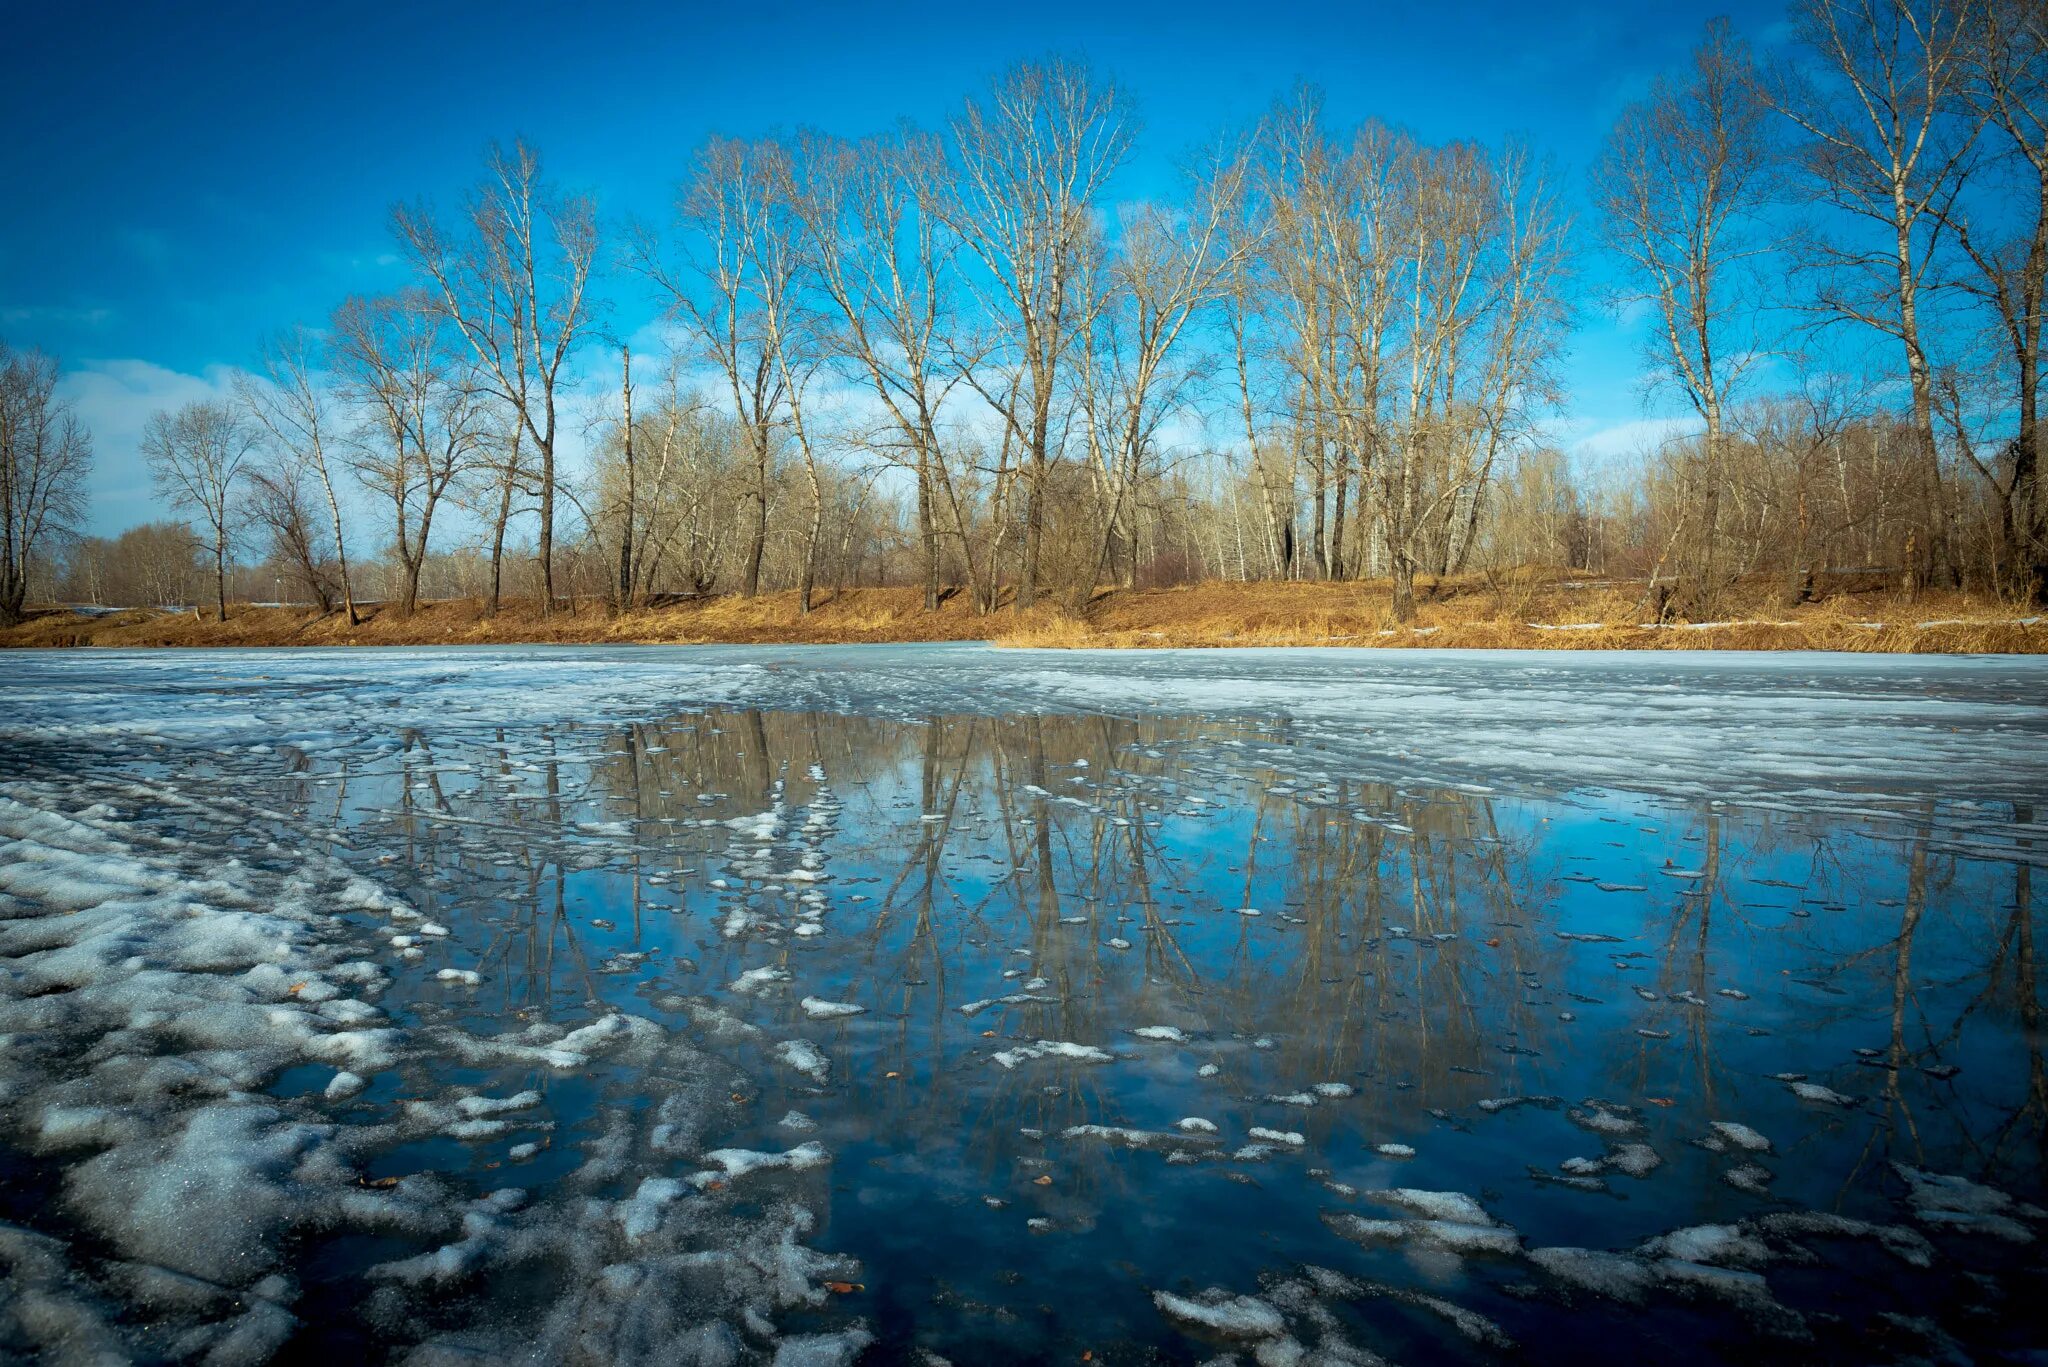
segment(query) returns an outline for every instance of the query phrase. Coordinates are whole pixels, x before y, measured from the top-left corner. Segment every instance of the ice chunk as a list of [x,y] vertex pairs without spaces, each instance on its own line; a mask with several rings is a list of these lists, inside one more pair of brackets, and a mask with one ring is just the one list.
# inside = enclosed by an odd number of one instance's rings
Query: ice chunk
[[806,1040],[798,1039],[779,1043],[771,1052],[776,1059],[792,1069],[809,1077],[821,1086],[827,1081],[831,1062],[816,1046]]
[[1655,1281],[1648,1267],[1641,1259],[1627,1255],[1576,1247],[1544,1247],[1528,1251],[1529,1260],[1559,1281],[1575,1288],[1592,1292],[1627,1304],[1640,1304]]
[[681,1196],[687,1188],[680,1180],[663,1177],[648,1177],[641,1182],[633,1197],[619,1203],[618,1220],[628,1241],[638,1241],[653,1233],[659,1227],[665,1208]]
[[1285,1333],[1285,1321],[1280,1312],[1268,1302],[1249,1296],[1236,1296],[1213,1288],[1198,1299],[1185,1298],[1165,1291],[1154,1291],[1154,1303],[1165,1316],[1184,1326],[1191,1326],[1225,1338],[1247,1340],[1276,1338]]
[[1709,1126],[1721,1139],[1741,1149],[1752,1152],[1769,1152],[1772,1146],[1770,1140],[1753,1128],[1736,1122],[1716,1121]]
[[703,1157],[716,1168],[695,1174],[691,1180],[696,1186],[703,1187],[717,1181],[735,1181],[758,1172],[782,1170],[807,1171],[830,1163],[830,1154],[822,1145],[813,1141],[781,1153],[729,1148],[708,1151]]
[[1857,1104],[1857,1099],[1838,1092],[1822,1084],[1795,1080],[1787,1083],[1790,1090],[1801,1100],[1838,1107],[1849,1107]]
[[1007,1069],[1013,1069],[1023,1062],[1046,1057],[1060,1057],[1079,1062],[1109,1063],[1114,1061],[1114,1055],[1096,1047],[1061,1041],[1039,1040],[1034,1044],[997,1052],[990,1056],[992,1061]]
[[745,995],[759,995],[774,985],[791,981],[791,975],[788,970],[773,966],[763,966],[745,971],[729,985],[729,990]]
[[1638,1251],[1645,1257],[1678,1259],[1688,1263],[1760,1266],[1775,1260],[1777,1256],[1766,1243],[1736,1225],[1708,1224],[1678,1229],[1645,1242]]

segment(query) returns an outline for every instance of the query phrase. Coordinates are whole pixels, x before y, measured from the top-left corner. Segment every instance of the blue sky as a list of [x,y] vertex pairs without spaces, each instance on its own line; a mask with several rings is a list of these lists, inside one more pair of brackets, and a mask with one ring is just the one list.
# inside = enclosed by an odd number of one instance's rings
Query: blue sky
[[[725,6],[484,4],[358,5],[155,4],[14,6],[8,79],[0,84],[0,159],[11,194],[0,220],[0,337],[55,352],[100,448],[93,530],[114,531],[154,513],[134,445],[149,410],[219,389],[231,368],[253,364],[262,338],[294,323],[318,324],[345,294],[393,287],[403,278],[385,224],[391,202],[423,196],[451,206],[476,174],[482,146],[519,133],[539,144],[554,179],[594,194],[608,217],[661,217],[696,144],[710,131],[745,136],[810,125],[849,135],[881,130],[901,117],[936,125],[997,67],[1049,51],[1083,56],[1132,91],[1145,131],[1116,192],[1121,199],[1170,193],[1180,156],[1227,126],[1247,123],[1299,80],[1322,86],[1333,123],[1377,116],[1433,140],[1521,135],[1557,162],[1573,202],[1615,112],[1687,53],[1708,17],[1726,13],[1761,51],[1783,40],[1783,4],[1442,3],[1270,5],[1065,3],[1038,5]],[[1592,456],[1628,448],[1659,412],[1639,394],[1640,349],[1632,334],[1589,304],[1569,363],[1571,439]],[[656,312],[637,283],[613,282],[615,325],[630,332]]]

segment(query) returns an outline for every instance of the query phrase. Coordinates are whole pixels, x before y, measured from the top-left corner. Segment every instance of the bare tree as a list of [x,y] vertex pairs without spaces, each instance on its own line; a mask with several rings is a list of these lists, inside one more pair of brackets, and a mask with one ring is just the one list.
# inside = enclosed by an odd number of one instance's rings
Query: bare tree
[[508,406],[498,402],[480,403],[478,435],[461,476],[449,490],[449,497],[474,516],[488,529],[488,561],[485,613],[494,617],[501,607],[507,539],[512,519],[527,509],[539,495],[539,472],[534,468],[525,441],[524,423]]
[[249,519],[266,534],[268,555],[274,564],[288,569],[299,588],[309,595],[323,613],[332,612],[336,593],[338,562],[329,559],[321,550],[323,538],[307,484],[305,467],[289,454],[282,454],[249,470],[246,500]]
[[[735,421],[748,442],[752,475],[748,495],[749,517],[741,590],[748,598],[758,595],[766,546],[775,435],[789,400],[786,378],[762,324],[762,299],[788,289],[789,281],[763,281],[761,235],[767,231],[774,174],[764,162],[780,153],[770,143],[757,147],[718,137],[705,146],[679,204],[679,219],[685,231],[683,271],[670,267],[651,234],[642,234],[637,259],[641,269],[663,289],[725,386]],[[794,269],[794,262],[777,256],[775,269]]]
[[1793,74],[1780,81],[1773,100],[1806,136],[1804,170],[1815,195],[1834,209],[1871,227],[1869,244],[1822,235],[1813,242],[1820,306],[1826,313],[1894,337],[1903,351],[1910,389],[1912,428],[1920,443],[1920,522],[1908,536],[1904,558],[1907,589],[1916,589],[1932,568],[1956,578],[1954,551],[1943,531],[1945,501],[1935,429],[1935,369],[1929,358],[1925,304],[1944,218],[1965,180],[1982,116],[1970,113],[1964,95],[1971,75],[1969,6],[1977,0],[1801,0],[1796,12],[1801,37],[1822,68],[1818,83]]
[[262,431],[237,405],[224,400],[191,401],[174,412],[158,412],[148,421],[141,448],[160,492],[173,507],[195,513],[202,522],[197,531],[204,551],[213,559],[218,622],[226,622],[226,564],[241,524],[240,487],[260,448]]
[[1736,392],[1763,351],[1758,324],[1760,267],[1772,247],[1761,225],[1772,194],[1772,150],[1768,115],[1748,52],[1724,19],[1715,19],[1692,54],[1690,70],[1677,82],[1659,77],[1646,98],[1624,109],[1593,172],[1592,187],[1604,242],[1629,268],[1613,299],[1619,309],[1647,304],[1654,330],[1647,352],[1656,371],[1676,386],[1705,426],[1704,458],[1697,476],[1696,549],[1687,568],[1684,607],[1697,613],[1718,589],[1716,557],[1728,411]]
[[938,140],[907,130],[894,137],[851,143],[810,135],[799,145],[789,203],[804,222],[810,274],[841,323],[830,343],[859,381],[871,388],[888,416],[889,434],[873,444],[913,475],[923,606],[932,611],[940,604],[940,502],[949,506],[977,601],[986,601],[974,546],[964,532],[960,493],[941,438],[940,412],[959,377],[941,352],[955,316],[951,273],[957,245],[938,218],[947,174]]
[[[340,503],[335,491],[329,445],[335,436],[329,395],[320,376],[320,339],[308,329],[300,328],[270,344],[264,356],[265,383],[244,375],[238,387],[242,400],[270,436],[275,452],[274,470],[281,472],[292,465],[311,469],[320,484],[330,522],[335,567],[343,605],[351,627],[360,625],[350,576]],[[269,498],[264,505],[274,512],[296,505]],[[322,591],[318,596],[323,610],[330,610],[329,595]]]
[[494,144],[486,153],[487,176],[467,199],[462,240],[448,238],[426,208],[398,206],[392,216],[395,233],[433,288],[439,307],[466,341],[495,397],[510,408],[538,460],[539,548],[545,613],[555,605],[554,535],[559,402],[567,386],[566,365],[594,312],[591,290],[599,242],[595,208],[589,199],[562,193],[542,180],[538,152],[521,139],[508,150]]
[[985,97],[970,99],[950,127],[958,173],[943,212],[980,267],[972,282],[994,334],[968,349],[970,368],[990,354],[994,369],[1015,380],[1001,385],[977,377],[977,388],[1000,414],[1022,451],[1025,501],[1023,563],[1016,600],[1019,608],[1031,607],[1038,591],[1055,442],[1054,413],[1064,369],[1101,301],[1087,290],[1086,256],[1100,248],[1092,216],[1107,182],[1127,156],[1136,131],[1122,92],[1077,63],[1054,60],[1016,65],[994,79]]
[[0,340],[0,625],[22,621],[32,565],[38,555],[71,530],[86,508],[85,483],[92,460],[91,438],[66,401],[56,397],[58,370],[55,360],[37,351],[16,351]]
[[[1221,296],[1246,244],[1227,230],[1238,213],[1249,161],[1244,148],[1225,144],[1204,166],[1186,212],[1140,205],[1125,216],[1106,309],[1085,321],[1080,371],[1085,438],[1104,497],[1095,551],[1074,588],[1084,603],[1109,561],[1112,545],[1120,535],[1133,550],[1137,541],[1132,508],[1149,458],[1156,458],[1160,423],[1191,401],[1191,391],[1203,374],[1198,366],[1174,364],[1174,353],[1191,321]],[[1134,582],[1136,556],[1130,555],[1124,583]]]
[[360,416],[351,462],[362,481],[389,501],[396,553],[404,576],[399,611],[409,616],[417,606],[420,577],[429,550],[435,514],[481,438],[482,423],[475,369],[454,354],[442,315],[425,291],[410,290],[394,295],[347,300],[334,314],[332,345],[345,396]]
[[[1973,12],[1967,97],[1999,156],[1992,170],[1996,187],[1982,225],[1960,207],[1948,216],[1976,272],[1960,286],[1992,310],[2000,343],[2008,361],[2016,429],[2004,461],[1985,462],[1968,443],[1961,446],[1964,457],[1982,475],[1996,502],[2003,567],[2029,603],[2048,600],[2048,509],[2043,500],[2040,405],[2044,334],[2048,326],[2048,10],[2033,0],[1982,0]],[[2015,230],[2004,231],[2006,220],[2016,220]]]

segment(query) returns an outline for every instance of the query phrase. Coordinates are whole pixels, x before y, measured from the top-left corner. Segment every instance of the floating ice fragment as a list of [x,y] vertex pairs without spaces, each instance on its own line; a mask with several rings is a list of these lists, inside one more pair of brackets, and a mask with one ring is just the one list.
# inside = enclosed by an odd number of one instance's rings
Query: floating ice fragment
[[1764,1153],[1771,1150],[1771,1141],[1755,1129],[1737,1122],[1715,1121],[1709,1127],[1723,1140],[1747,1151]]
[[1154,1303],[1166,1317],[1184,1326],[1191,1326],[1220,1337],[1244,1340],[1276,1339],[1285,1333],[1285,1320],[1277,1309],[1267,1302],[1250,1296],[1234,1296],[1220,1289],[1210,1289],[1199,1299],[1186,1298],[1164,1291],[1154,1291]]
[[1792,1081],[1787,1084],[1794,1095],[1806,1101],[1840,1107],[1850,1107],[1858,1104],[1858,1099],[1843,1094],[1821,1084],[1802,1081]]
[[692,1175],[691,1182],[701,1188],[716,1180],[737,1180],[757,1172],[777,1170],[804,1171],[824,1165],[830,1161],[830,1154],[820,1143],[808,1142],[782,1153],[765,1152],[733,1148],[712,1150],[702,1156],[717,1168]]
[[817,1047],[806,1040],[797,1039],[781,1042],[771,1052],[776,1059],[792,1069],[809,1077],[820,1086],[826,1083],[829,1074],[830,1061]]
[[1752,1163],[1743,1163],[1722,1173],[1723,1180],[1737,1189],[1749,1194],[1760,1196],[1768,1195],[1768,1185],[1774,1178],[1774,1174],[1760,1165]]
[[730,991],[747,995],[759,995],[775,984],[790,981],[792,976],[788,970],[773,966],[765,966],[745,971],[728,986]]
[[1114,1062],[1114,1055],[1096,1047],[1060,1041],[1040,1040],[1030,1046],[1021,1046],[992,1054],[990,1059],[1006,1069],[1012,1069],[1024,1062],[1044,1057],[1061,1057],[1081,1062],[1104,1063]]
[[1630,1108],[1590,1099],[1567,1113],[1568,1117],[1583,1128],[1602,1134],[1621,1135],[1639,1133],[1643,1128],[1641,1122],[1635,1118]]
[[957,1008],[961,1014],[971,1017],[991,1007],[999,1005],[1046,1004],[1057,1003],[1057,998],[1032,995],[1028,993],[1019,993],[997,998],[983,999],[963,1004]]

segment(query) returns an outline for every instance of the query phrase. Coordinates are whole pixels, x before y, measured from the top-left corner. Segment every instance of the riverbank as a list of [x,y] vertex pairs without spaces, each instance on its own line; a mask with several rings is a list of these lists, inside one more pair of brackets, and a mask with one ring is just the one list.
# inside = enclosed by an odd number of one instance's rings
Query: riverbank
[[532,602],[511,602],[492,615],[478,599],[453,599],[424,604],[408,617],[387,604],[369,607],[361,624],[351,628],[343,615],[293,607],[233,606],[226,624],[185,612],[144,609],[90,613],[54,607],[0,633],[0,647],[182,647],[369,646],[538,643],[835,644],[987,640],[999,646],[1057,648],[1225,647],[1286,645],[1552,649],[1822,650],[1891,653],[2048,653],[2048,621],[2007,604],[1950,591],[1907,597],[1881,587],[1848,585],[1813,603],[1786,606],[1775,584],[1740,585],[1726,592],[1713,621],[1650,623],[1639,582],[1468,578],[1425,587],[1412,624],[1395,623],[1385,583],[1211,583],[1177,588],[1102,592],[1080,613],[1049,607],[981,614],[960,594],[927,612],[913,588],[876,588],[821,592],[811,614],[799,614],[794,592],[681,599],[615,614],[588,600],[543,616]]

